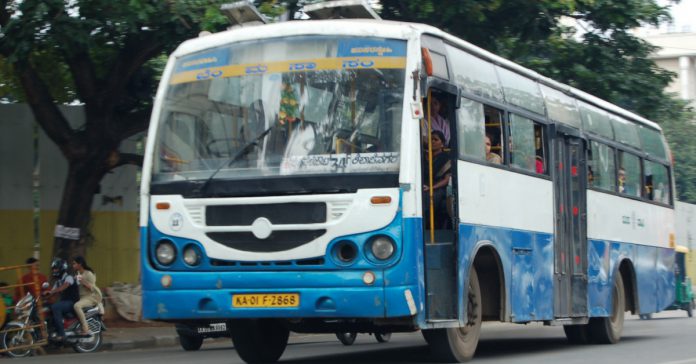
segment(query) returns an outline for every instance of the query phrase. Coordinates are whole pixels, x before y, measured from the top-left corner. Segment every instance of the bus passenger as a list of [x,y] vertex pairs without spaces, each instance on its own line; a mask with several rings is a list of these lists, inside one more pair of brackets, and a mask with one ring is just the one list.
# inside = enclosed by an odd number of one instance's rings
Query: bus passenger
[[[433,191],[433,208],[435,225],[435,229],[442,229],[448,226],[446,199],[447,195],[446,190],[450,180],[451,174],[451,164],[448,153],[444,151],[444,136],[442,132],[434,130],[431,135],[432,151]],[[429,162],[427,148],[424,155],[425,159],[423,177],[423,203],[425,207],[425,212],[424,217],[429,220],[429,209],[430,205],[429,194],[429,171],[428,164]]]
[[636,190],[631,184],[626,182],[626,173],[624,168],[620,167],[618,171],[618,185],[619,193],[624,194],[633,195],[631,196],[636,196]]
[[[439,96],[432,92],[430,100],[430,115],[431,131],[440,131],[443,136],[443,146],[448,148],[450,139],[450,128],[449,121],[442,116],[443,108],[443,103],[440,96]],[[424,126],[422,130],[423,143],[427,143],[427,124],[427,120],[424,120]]]
[[502,158],[497,153],[491,152],[491,148],[492,144],[490,134],[486,134],[484,138],[486,157],[486,161],[490,163],[498,164],[502,164]]

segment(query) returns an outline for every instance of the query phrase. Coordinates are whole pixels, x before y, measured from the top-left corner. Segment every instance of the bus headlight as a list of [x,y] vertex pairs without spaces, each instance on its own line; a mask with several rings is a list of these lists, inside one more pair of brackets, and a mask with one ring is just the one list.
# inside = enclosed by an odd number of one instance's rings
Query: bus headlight
[[201,259],[201,255],[197,247],[193,245],[189,245],[189,246],[185,248],[183,255],[183,259],[186,264],[190,266],[196,266],[200,263]]
[[382,260],[386,260],[390,258],[394,254],[395,250],[395,246],[393,241],[389,237],[383,236],[378,236],[373,239],[370,246],[371,251],[375,258]]
[[156,258],[159,263],[163,265],[169,265],[173,262],[176,257],[176,249],[172,242],[167,240],[163,240],[158,243],[156,250]]

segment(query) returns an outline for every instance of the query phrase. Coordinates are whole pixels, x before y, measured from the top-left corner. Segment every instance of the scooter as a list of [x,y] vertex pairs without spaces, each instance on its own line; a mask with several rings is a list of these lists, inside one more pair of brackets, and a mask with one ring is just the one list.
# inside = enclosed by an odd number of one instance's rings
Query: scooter
[[[36,299],[30,292],[17,302],[14,311],[14,319],[6,324],[0,337],[0,347],[7,350],[6,354],[13,358],[31,356],[35,352],[36,347],[47,343],[54,346],[71,346],[77,353],[90,353],[98,350],[102,344],[102,333],[106,328],[102,320],[102,312],[98,306],[84,309],[85,315],[90,334],[86,335],[79,334],[82,330],[79,320],[72,314],[65,317],[62,323],[65,329],[65,336],[63,341],[59,342],[51,339],[56,335],[49,308],[43,307],[44,324],[47,330],[41,330],[40,319]],[[46,338],[43,333],[48,334]]]

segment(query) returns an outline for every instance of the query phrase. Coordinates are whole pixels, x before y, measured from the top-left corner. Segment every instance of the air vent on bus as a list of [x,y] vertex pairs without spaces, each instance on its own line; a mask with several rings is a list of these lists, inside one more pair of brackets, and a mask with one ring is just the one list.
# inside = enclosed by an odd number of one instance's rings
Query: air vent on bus
[[212,266],[241,267],[282,267],[305,266],[322,266],[325,262],[324,258],[319,257],[317,258],[313,258],[289,261],[280,261],[258,262],[252,262],[230,261],[223,260],[213,259],[212,258],[210,262]]
[[187,210],[188,213],[192,221],[195,225],[203,225],[204,223],[204,215],[205,209],[204,211],[205,206],[186,206]]
[[351,201],[350,200],[346,201],[333,201],[328,203],[329,207],[329,221],[334,221],[338,220],[347,212],[351,205]]

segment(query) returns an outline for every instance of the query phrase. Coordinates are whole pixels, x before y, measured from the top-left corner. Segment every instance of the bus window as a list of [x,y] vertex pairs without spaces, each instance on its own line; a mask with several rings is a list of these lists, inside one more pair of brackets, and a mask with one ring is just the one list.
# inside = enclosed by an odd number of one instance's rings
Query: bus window
[[645,197],[653,201],[660,202],[660,203],[669,204],[671,199],[669,177],[669,175],[667,167],[661,164],[649,161],[645,161]]
[[502,140],[503,140],[502,113],[501,111],[485,105],[484,109],[485,117],[485,149],[486,153],[485,157],[487,162],[495,164],[504,164],[504,152]]
[[641,197],[641,172],[640,159],[636,156],[619,150],[618,155],[619,163],[618,167],[617,180],[618,189],[619,193],[637,197]]
[[588,184],[589,186],[612,192],[616,190],[616,180],[614,176],[615,166],[614,149],[608,146],[592,140],[588,158]]
[[484,142],[485,130],[483,120],[485,120],[484,105],[478,102],[463,98],[461,103],[461,107],[458,110],[457,126],[458,140],[458,154],[460,158],[465,157],[473,158],[479,160],[485,160],[485,147]]
[[515,114],[511,114],[510,123],[510,131],[508,144],[510,149],[510,162],[512,166],[528,171],[543,174],[546,170],[546,163],[544,153],[544,148],[542,126],[527,118]]

